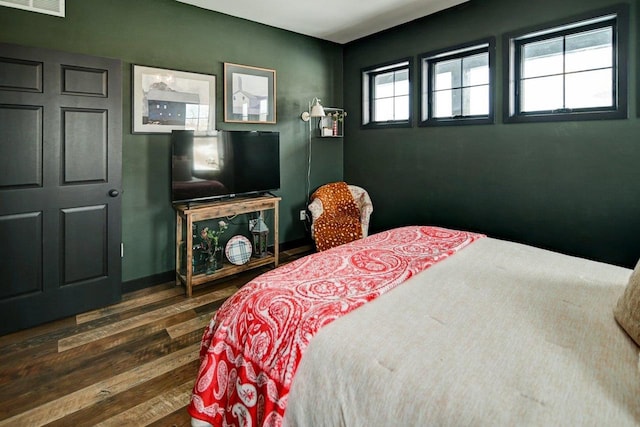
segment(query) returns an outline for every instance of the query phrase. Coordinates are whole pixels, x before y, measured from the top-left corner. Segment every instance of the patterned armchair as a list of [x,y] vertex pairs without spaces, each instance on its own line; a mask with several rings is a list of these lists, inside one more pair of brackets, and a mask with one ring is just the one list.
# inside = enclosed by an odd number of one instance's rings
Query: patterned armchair
[[[368,232],[370,216],[373,211],[372,203],[367,191],[360,187],[341,182],[322,185],[312,196],[312,201],[308,207],[311,214],[311,234],[319,251],[367,236]],[[353,227],[359,227],[358,232],[354,232]]]

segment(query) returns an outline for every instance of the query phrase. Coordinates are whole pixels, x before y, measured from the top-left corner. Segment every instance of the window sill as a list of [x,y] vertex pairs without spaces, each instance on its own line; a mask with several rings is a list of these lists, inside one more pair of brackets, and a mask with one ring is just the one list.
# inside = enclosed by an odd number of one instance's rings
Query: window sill
[[419,122],[419,126],[422,127],[454,126],[475,125],[489,125],[494,124],[494,117],[474,117],[472,118],[451,118],[431,119]]
[[627,109],[621,109],[616,111],[599,111],[577,112],[561,114],[555,113],[532,113],[516,115],[509,115],[504,117],[504,123],[520,123],[543,122],[576,121],[610,120],[621,119],[628,119]]
[[362,125],[361,124],[361,129],[377,129],[398,128],[408,128],[412,127],[411,121],[397,121],[395,122],[374,122]]

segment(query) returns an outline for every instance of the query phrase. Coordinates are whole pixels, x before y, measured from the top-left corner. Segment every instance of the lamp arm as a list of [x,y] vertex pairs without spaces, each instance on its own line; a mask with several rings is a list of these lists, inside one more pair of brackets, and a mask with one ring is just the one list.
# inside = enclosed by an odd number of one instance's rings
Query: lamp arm
[[324,110],[321,104],[321,100],[315,96],[311,102],[310,102],[308,107],[308,111],[303,112],[300,117],[305,122],[309,121],[311,117],[324,117],[325,115]]

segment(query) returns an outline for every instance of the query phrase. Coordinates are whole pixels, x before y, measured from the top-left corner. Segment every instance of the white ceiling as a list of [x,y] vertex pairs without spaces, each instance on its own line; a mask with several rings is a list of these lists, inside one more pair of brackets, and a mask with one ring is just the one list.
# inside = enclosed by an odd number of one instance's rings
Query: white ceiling
[[322,0],[318,1],[304,0],[176,0],[184,3],[306,35],[343,44],[354,40],[413,20],[470,0]]

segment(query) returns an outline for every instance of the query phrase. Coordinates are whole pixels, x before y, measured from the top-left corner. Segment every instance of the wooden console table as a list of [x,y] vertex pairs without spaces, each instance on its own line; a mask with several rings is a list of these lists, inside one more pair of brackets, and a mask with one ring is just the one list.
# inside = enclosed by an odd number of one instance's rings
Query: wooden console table
[[[254,268],[273,263],[274,267],[278,267],[279,257],[278,228],[279,220],[278,205],[281,198],[273,196],[258,196],[260,197],[239,198],[203,204],[191,205],[178,205],[174,207],[176,211],[176,284],[185,284],[187,297],[191,297],[193,286],[208,282]],[[274,210],[274,223],[272,231],[274,246],[273,252],[263,257],[253,257],[244,265],[234,265],[226,262],[222,268],[211,274],[193,274],[193,247],[192,226],[195,222],[238,215],[253,212],[263,212],[268,210]],[[186,256],[181,257],[183,244],[186,249]]]

